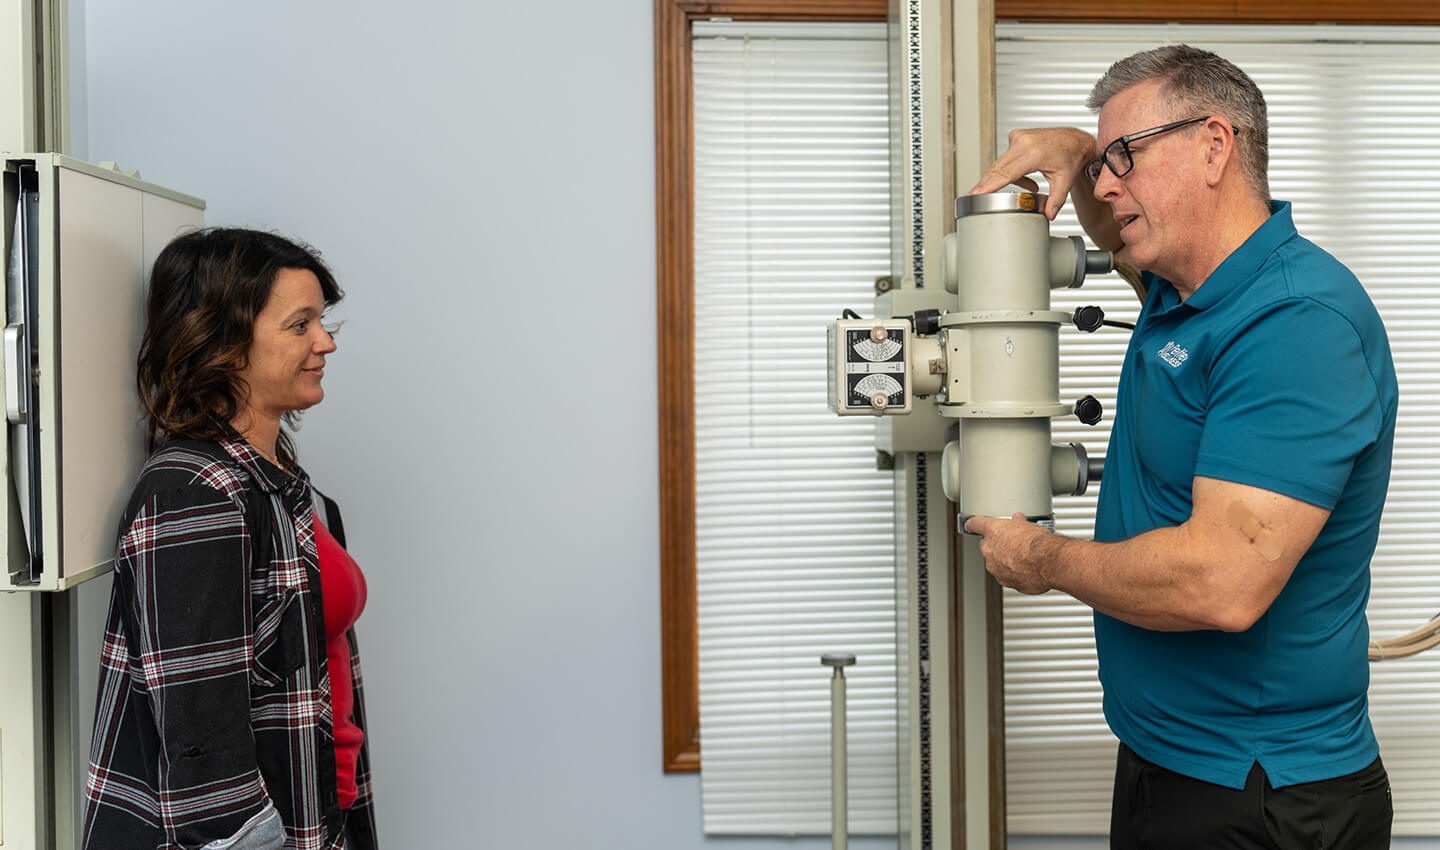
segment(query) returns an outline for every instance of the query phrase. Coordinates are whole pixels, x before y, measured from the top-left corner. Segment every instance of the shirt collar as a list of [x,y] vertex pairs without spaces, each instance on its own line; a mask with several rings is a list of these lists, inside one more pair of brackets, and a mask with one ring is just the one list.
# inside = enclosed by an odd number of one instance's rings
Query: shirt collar
[[[1290,202],[1272,200],[1270,204],[1271,216],[1227,257],[1183,303],[1195,310],[1205,310],[1248,283],[1268,258],[1281,244],[1298,235],[1293,222]],[[1161,307],[1167,309],[1180,304],[1178,295],[1167,283],[1166,291],[1161,293]]]
[[283,469],[267,459],[235,432],[218,442],[226,451],[257,483],[263,492],[274,492],[297,485],[308,485],[308,475],[297,464],[290,469]]

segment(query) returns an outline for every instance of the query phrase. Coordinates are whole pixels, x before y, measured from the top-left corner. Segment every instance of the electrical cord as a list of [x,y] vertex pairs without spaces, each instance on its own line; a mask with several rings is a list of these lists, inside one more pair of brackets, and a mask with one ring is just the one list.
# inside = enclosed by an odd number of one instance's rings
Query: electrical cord
[[1368,658],[1372,661],[1378,661],[1402,658],[1417,654],[1440,644],[1440,614],[1424,625],[1406,634],[1383,640],[1371,640],[1368,650]]

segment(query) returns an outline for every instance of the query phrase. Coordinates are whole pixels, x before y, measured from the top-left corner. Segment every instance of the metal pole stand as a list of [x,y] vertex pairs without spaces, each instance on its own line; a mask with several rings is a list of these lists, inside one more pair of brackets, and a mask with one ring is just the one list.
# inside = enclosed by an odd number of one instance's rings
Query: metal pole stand
[[848,651],[822,654],[821,664],[834,668],[831,683],[831,710],[832,836],[832,847],[836,850],[846,850],[848,843],[847,733],[846,704],[846,684],[842,668],[856,664],[856,656]]

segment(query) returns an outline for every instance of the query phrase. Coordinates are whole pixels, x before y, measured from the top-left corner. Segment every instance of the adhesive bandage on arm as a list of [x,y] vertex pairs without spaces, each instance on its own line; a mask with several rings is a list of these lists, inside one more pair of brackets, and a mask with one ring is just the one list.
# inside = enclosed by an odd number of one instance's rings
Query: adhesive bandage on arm
[[1266,527],[1242,502],[1237,500],[1231,502],[1227,511],[1227,518],[1231,525],[1241,532],[1258,552],[1269,561],[1275,561],[1283,554],[1284,544],[1278,534]]
[[[1372,661],[1407,657],[1440,645],[1440,614],[1434,619],[1410,633],[1384,640],[1371,640],[1368,649],[1368,658]],[[1241,502],[1237,500],[1231,502],[1227,510],[1227,520],[1250,541],[1251,545],[1269,561],[1276,561],[1284,551],[1284,543],[1276,533],[1270,529]]]

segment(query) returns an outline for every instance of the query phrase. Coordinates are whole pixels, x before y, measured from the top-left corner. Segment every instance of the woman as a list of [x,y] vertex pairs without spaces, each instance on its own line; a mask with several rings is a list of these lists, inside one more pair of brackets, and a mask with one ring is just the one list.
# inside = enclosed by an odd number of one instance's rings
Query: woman
[[145,464],[120,526],[86,799],[83,847],[98,850],[173,848],[323,850],[376,848],[354,623],[365,603],[364,578],[343,548],[343,532],[334,503],[313,491],[281,422],[293,427],[297,413],[321,401],[325,359],[337,348],[321,317],[343,294],[317,253],[273,234],[237,229],[212,229],[181,236],[164,248],[152,271],[137,383],[156,451]]

